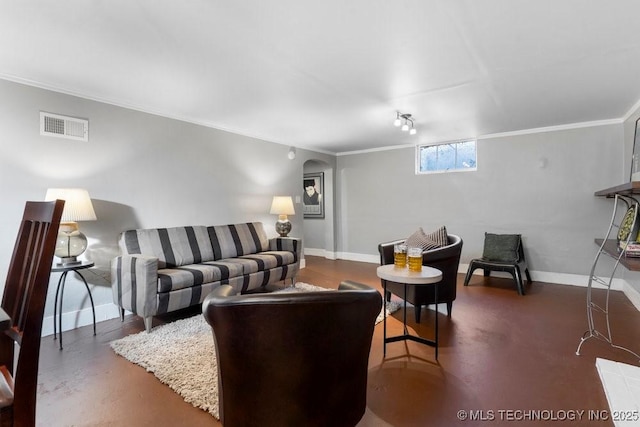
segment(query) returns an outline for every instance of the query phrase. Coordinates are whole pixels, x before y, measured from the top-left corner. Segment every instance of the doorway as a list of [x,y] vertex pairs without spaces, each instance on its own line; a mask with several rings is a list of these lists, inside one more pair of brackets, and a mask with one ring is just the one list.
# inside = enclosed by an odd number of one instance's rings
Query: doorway
[[[307,214],[303,218],[303,243],[305,255],[320,256],[330,259],[336,259],[334,228],[335,194],[334,169],[327,163],[320,160],[310,159],[303,164],[303,173],[308,179],[303,181],[303,198],[306,193],[305,185],[311,185],[311,180],[315,180],[315,190],[322,193],[320,195],[322,206],[307,210]],[[318,194],[314,194],[314,190],[310,189],[307,199],[310,203],[314,203],[318,198]],[[319,176],[322,180],[322,184],[318,185]],[[313,196],[313,201],[308,197]],[[322,215],[318,214],[322,210]]]

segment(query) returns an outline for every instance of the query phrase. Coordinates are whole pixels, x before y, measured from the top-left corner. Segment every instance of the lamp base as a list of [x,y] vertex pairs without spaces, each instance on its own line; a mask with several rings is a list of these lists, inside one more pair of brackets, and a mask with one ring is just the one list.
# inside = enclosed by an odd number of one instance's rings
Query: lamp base
[[283,220],[279,219],[275,224],[275,228],[278,234],[282,237],[287,237],[288,233],[292,230],[292,226],[291,222],[287,219]]
[[87,241],[86,237],[78,228],[77,223],[73,222],[65,222],[60,224],[54,255],[59,258],[60,258],[62,266],[81,265],[81,261],[77,260],[77,257],[84,253],[87,247]]
[[79,265],[83,262],[80,260],[78,260],[76,256],[72,256],[68,257],[61,257],[60,260],[61,262],[57,263],[57,267],[62,267]]

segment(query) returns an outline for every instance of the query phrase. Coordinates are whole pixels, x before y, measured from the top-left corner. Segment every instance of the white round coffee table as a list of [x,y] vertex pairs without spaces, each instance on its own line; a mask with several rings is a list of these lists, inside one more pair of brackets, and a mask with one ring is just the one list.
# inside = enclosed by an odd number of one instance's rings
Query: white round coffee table
[[[386,313],[387,293],[387,281],[404,284],[404,297],[403,322],[404,334],[392,337],[387,337],[386,332],[386,315],[384,318],[383,356],[386,356],[386,344],[392,342],[404,340],[410,340],[431,346],[435,348],[435,358],[438,359],[438,327],[437,304],[436,304],[435,327],[435,339],[431,340],[409,334],[407,327],[406,314],[406,296],[407,286],[413,286],[434,285],[442,280],[442,272],[436,268],[423,266],[421,272],[415,272],[411,271],[407,268],[397,268],[392,264],[379,266],[377,269],[377,276],[382,279],[384,308]],[[437,286],[435,286],[435,301],[438,300]]]

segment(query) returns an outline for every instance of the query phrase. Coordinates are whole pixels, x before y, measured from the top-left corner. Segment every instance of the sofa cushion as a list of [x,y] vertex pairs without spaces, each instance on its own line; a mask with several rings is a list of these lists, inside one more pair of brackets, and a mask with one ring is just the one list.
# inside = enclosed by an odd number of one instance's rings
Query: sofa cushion
[[282,251],[269,251],[256,254],[246,255],[234,258],[225,259],[224,261],[231,263],[236,263],[242,267],[243,274],[249,274],[271,269],[285,265],[295,263],[295,256],[292,252]]
[[168,292],[212,282],[216,282],[243,275],[243,267],[240,263],[221,261],[210,261],[205,263],[187,265],[175,268],[171,268],[158,270],[158,292]]
[[158,269],[170,268],[213,260],[214,254],[207,228],[203,226],[184,226],[186,227],[128,230],[121,234],[119,244],[123,253],[128,255],[139,254],[158,257]]
[[158,269],[158,292],[168,292],[212,282],[225,281],[232,278],[268,270],[295,263],[295,254],[287,251],[269,251],[258,254],[247,255],[239,257],[182,266],[174,268]]
[[239,256],[253,254],[264,251],[269,250],[269,241],[261,222],[253,222],[253,223],[213,226],[207,227],[208,232],[214,255],[214,260],[233,258]]

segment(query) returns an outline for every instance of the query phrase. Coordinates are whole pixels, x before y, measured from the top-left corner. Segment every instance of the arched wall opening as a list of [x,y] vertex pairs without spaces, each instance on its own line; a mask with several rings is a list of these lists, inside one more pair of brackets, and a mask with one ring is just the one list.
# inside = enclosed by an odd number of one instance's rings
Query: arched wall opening
[[[303,166],[303,174],[308,177],[316,178],[320,173],[323,180],[322,187],[321,202],[323,206],[324,217],[319,217],[313,214],[304,216],[303,223],[304,232],[303,237],[304,255],[321,256],[330,259],[336,259],[335,238],[334,226],[335,220],[335,188],[334,169],[327,163],[320,160],[310,159],[305,162]],[[302,187],[303,203],[306,190]]]

